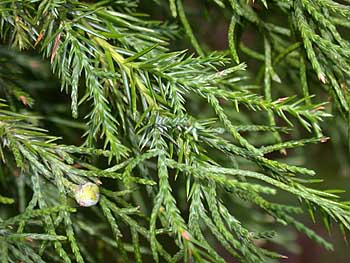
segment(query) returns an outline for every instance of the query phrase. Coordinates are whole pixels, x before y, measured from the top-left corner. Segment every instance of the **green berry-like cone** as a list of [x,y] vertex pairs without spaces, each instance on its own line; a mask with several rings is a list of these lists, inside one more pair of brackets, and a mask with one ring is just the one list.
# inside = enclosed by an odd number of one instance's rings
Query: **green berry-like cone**
[[80,206],[87,207],[89,207],[97,204],[99,200],[99,187],[95,184],[89,182],[78,186],[75,192],[75,198],[77,202]]

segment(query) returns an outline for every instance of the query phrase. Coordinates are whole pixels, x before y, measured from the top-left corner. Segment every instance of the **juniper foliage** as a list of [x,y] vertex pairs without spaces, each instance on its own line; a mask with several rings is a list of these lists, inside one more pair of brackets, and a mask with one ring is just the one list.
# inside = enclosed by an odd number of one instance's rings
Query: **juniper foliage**
[[[260,216],[260,225],[266,224],[267,214],[276,225],[291,226],[328,249],[332,249],[332,245],[298,220],[298,214],[307,211],[315,222],[320,216],[329,232],[332,224],[338,225],[345,236],[350,229],[350,205],[340,200],[337,191],[316,190],[308,184],[320,181],[309,177],[316,174],[313,170],[273,159],[270,153],[282,152],[311,143],[326,142],[320,122],[332,115],[340,116],[349,128],[350,41],[343,36],[342,29],[349,27],[350,8],[347,1],[317,0],[249,1],[243,0],[215,1],[199,1],[198,5],[216,7],[229,21],[227,51],[212,51],[199,41],[188,15],[187,5],[180,0],[148,2],[158,8],[166,8],[173,23],[156,21],[140,13],[137,1],[1,0],[0,5],[1,60],[0,71],[1,94],[0,111],[0,175],[1,181],[0,262],[103,262],[103,254],[112,256],[121,262],[226,262],[222,249],[241,262],[271,262],[284,256],[258,246],[257,240],[269,240],[277,233],[253,228],[249,221],[241,220],[236,208]],[[99,187],[99,194],[88,192],[100,201],[90,208],[78,207],[76,193],[87,181]],[[263,52],[254,50],[244,43],[242,33],[247,26],[253,27],[263,46]],[[177,39],[188,39],[197,54],[186,51],[175,51],[168,46]],[[255,60],[261,65],[255,77],[246,70],[246,64],[240,62],[244,56]],[[301,203],[295,206],[274,201],[283,192],[287,192]],[[322,96],[314,98],[309,89],[315,86],[333,99],[328,104],[322,101]],[[57,88],[45,72],[47,64],[60,83],[63,96],[57,93]],[[272,12],[288,15],[288,20],[272,21],[265,14]],[[307,139],[294,132],[303,129],[307,131]]]

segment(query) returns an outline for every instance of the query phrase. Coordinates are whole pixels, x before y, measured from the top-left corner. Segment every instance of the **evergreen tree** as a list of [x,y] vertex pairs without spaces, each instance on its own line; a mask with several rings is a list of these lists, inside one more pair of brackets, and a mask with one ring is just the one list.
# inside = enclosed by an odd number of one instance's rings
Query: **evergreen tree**
[[[346,33],[350,25],[350,1],[316,0],[279,0],[147,1],[119,0],[113,1],[37,0],[0,0],[0,97],[0,204],[0,262],[225,262],[230,258],[249,263],[276,262],[284,256],[259,246],[259,240],[274,242],[274,235],[282,235],[287,227],[293,227],[327,249],[332,249],[332,245],[301,222],[299,214],[306,210],[314,222],[323,220],[326,230],[331,231],[332,224],[337,225],[345,236],[350,229],[350,204],[339,199],[338,190],[324,190],[309,184],[321,182],[306,162],[302,167],[286,154],[292,149],[312,143],[326,142],[330,135],[340,157],[349,162],[346,131],[350,128],[350,42]],[[228,50],[213,51],[204,39],[203,26],[216,24],[217,19],[228,22]],[[246,32],[257,41],[250,47],[244,39]],[[289,194],[290,203],[278,199],[285,193]],[[161,21],[153,20],[152,15],[162,14]],[[299,158],[305,158],[302,151],[298,151]],[[144,15],[140,10],[148,11],[151,16]],[[325,118],[330,125],[321,125]]]

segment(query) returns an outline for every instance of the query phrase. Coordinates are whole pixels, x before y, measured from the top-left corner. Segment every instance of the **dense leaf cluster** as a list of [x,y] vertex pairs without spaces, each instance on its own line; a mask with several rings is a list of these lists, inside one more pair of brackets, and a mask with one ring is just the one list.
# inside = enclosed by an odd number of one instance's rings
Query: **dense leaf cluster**
[[[309,78],[325,88],[335,106],[334,114],[340,113],[344,120],[349,120],[350,43],[340,33],[338,26],[349,27],[349,5],[328,0],[263,1],[249,4],[246,0],[213,1],[222,13],[230,17],[228,32],[229,50],[210,52],[197,40],[181,0],[171,0],[152,5],[164,5],[182,27],[153,20],[138,12],[137,1],[0,0],[0,32],[4,46],[0,48],[0,93],[2,97],[0,105],[0,179],[4,189],[13,189],[0,193],[0,203],[7,207],[0,216],[0,262],[102,262],[103,254],[110,255],[122,262],[227,262],[218,245],[241,262],[270,262],[283,256],[258,246],[258,240],[271,240],[275,233],[254,228],[237,214],[236,207],[260,217],[258,224],[264,225],[268,217],[278,224],[291,226],[330,250],[333,246],[298,220],[297,216],[305,208],[313,219],[320,213],[327,229],[335,222],[345,234],[350,228],[350,205],[340,201],[336,192],[316,190],[307,184],[318,181],[307,177],[316,174],[312,170],[272,159],[270,154],[311,143],[325,142],[320,123],[332,115],[325,110],[325,103],[314,103],[309,90]],[[33,58],[33,54],[39,54],[48,62],[67,97],[63,98],[63,108],[55,101],[51,106],[61,109],[54,113],[43,106],[48,104],[40,91],[28,82],[45,65]],[[89,181],[100,188],[99,204],[88,208],[78,207],[74,200],[76,188]],[[263,54],[243,44],[238,31],[249,25],[254,26],[263,43]],[[277,25],[259,14],[255,7],[290,14],[288,25]],[[172,51],[167,45],[180,35],[185,32],[197,55],[184,51]],[[244,63],[239,63],[241,54],[246,54],[262,63],[255,79],[250,80]],[[297,84],[290,87],[291,95],[277,97],[273,89],[285,80],[284,69]],[[83,141],[63,144],[60,139],[43,128],[48,127],[65,127],[61,137],[82,135]],[[273,196],[284,191],[300,200],[302,204],[295,206],[275,202]],[[294,140],[292,131],[300,128],[308,132],[310,138]],[[12,206],[15,201],[19,208],[14,215]],[[73,118],[66,116],[68,108]],[[46,81],[41,74],[40,81]]]

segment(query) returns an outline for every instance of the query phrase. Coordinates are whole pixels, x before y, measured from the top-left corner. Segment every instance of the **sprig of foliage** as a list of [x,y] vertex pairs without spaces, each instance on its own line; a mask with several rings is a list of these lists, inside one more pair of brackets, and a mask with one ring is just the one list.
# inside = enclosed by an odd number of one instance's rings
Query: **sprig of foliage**
[[[265,7],[276,6],[284,12],[291,12],[298,37],[293,40],[291,30],[263,20],[246,1],[230,0],[230,52],[207,52],[194,35],[182,1],[168,1],[172,15],[178,16],[199,57],[183,51],[171,51],[167,43],[178,34],[175,26],[153,21],[137,12],[137,1],[100,1],[93,3],[65,0],[33,1],[1,1],[0,6],[0,30],[3,41],[16,51],[4,52],[0,74],[1,93],[7,99],[0,102],[0,155],[7,184],[17,175],[21,183],[18,195],[24,211],[0,221],[0,249],[3,263],[21,260],[28,262],[100,262],[99,254],[92,254],[88,247],[102,243],[100,251],[107,251],[123,262],[153,260],[157,262],[225,262],[223,255],[215,249],[216,242],[240,262],[266,262],[284,257],[255,245],[255,239],[269,239],[271,234],[254,231],[247,222],[240,220],[232,206],[246,204],[269,215],[278,223],[292,226],[328,249],[333,246],[296,219],[304,206],[291,206],[271,201],[271,196],[286,192],[303,202],[312,219],[316,220],[315,210],[320,212],[327,229],[334,221],[345,234],[350,228],[350,207],[335,194],[311,188],[306,183],[314,181],[303,176],[314,176],[315,171],[269,158],[269,153],[303,146],[309,143],[324,142],[320,121],[332,116],[324,110],[325,103],[313,104],[308,86],[308,62],[322,82],[330,82],[330,92],[343,115],[348,114],[348,92],[340,89],[341,83],[345,83],[348,65],[348,42],[337,31],[334,24],[342,24],[348,13],[344,6],[331,1],[261,1]],[[63,145],[43,127],[50,118],[34,103],[42,98],[25,83],[27,64],[11,60],[26,50],[31,50],[48,60],[64,91],[70,94],[72,119],[59,122],[74,134],[78,127],[86,131],[82,145]],[[298,68],[302,96],[292,95],[273,98],[274,82],[282,82],[277,72],[277,65],[290,66],[291,70]],[[257,78],[264,88],[263,95],[251,89],[245,64],[233,65],[229,56],[239,62],[236,46],[263,63]],[[263,37],[264,55],[240,44],[235,29],[246,23],[255,24]],[[288,132],[287,126],[297,129],[300,125],[316,134],[316,138],[283,141],[282,132]],[[268,144],[253,140],[247,135],[259,131],[276,138]],[[199,102],[209,107],[199,114],[193,105]],[[260,122],[246,121],[254,114],[266,117]],[[84,208],[72,209],[74,198]],[[0,196],[0,202],[10,204],[12,199]],[[33,112],[22,106],[31,106],[41,118],[35,117]],[[246,117],[245,122],[236,121],[237,114]],[[30,190],[31,200],[27,203],[25,189]],[[224,10],[225,1],[213,1]],[[40,226],[42,233],[34,233],[35,224]],[[99,238],[95,244],[89,237]],[[64,96],[65,109],[69,108]]]

